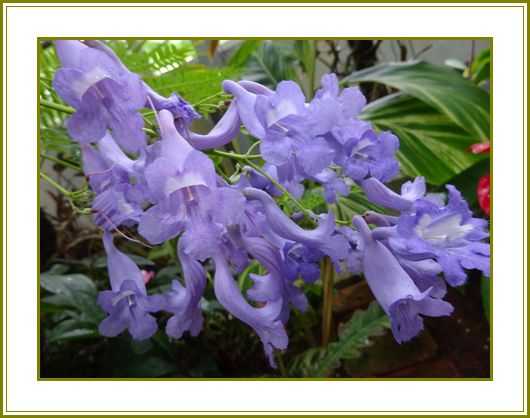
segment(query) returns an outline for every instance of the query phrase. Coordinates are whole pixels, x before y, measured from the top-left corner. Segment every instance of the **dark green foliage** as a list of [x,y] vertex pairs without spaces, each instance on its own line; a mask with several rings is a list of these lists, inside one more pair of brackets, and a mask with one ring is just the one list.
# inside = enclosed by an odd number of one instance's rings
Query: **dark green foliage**
[[356,311],[350,320],[342,326],[339,335],[338,341],[330,343],[326,348],[312,348],[296,357],[291,366],[290,373],[294,375],[317,377],[323,377],[330,376],[334,370],[340,366],[341,360],[349,360],[359,358],[362,354],[362,350],[371,345],[371,338],[381,336],[389,326],[389,321],[387,317],[376,302],[372,302],[370,306],[364,311]]

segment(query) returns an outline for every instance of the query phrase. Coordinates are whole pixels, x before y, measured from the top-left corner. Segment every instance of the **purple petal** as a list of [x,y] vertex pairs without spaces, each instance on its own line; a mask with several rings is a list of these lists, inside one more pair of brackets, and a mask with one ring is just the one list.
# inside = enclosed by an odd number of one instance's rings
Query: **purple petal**
[[86,143],[97,142],[105,135],[107,126],[107,116],[99,99],[93,89],[89,89],[83,96],[81,100],[81,105],[77,111],[70,117],[66,121],[66,126],[71,137],[75,140],[81,143]]
[[223,87],[224,91],[234,96],[240,117],[242,122],[251,135],[259,139],[263,139],[265,136],[265,131],[263,126],[257,117],[255,108],[257,95],[251,93],[234,81],[226,80],[223,83]]
[[146,294],[145,286],[143,280],[140,270],[134,262],[127,256],[121,252],[115,247],[111,233],[105,232],[103,236],[103,242],[107,256],[107,266],[109,274],[109,277],[113,291],[119,291],[124,280],[129,280],[134,282],[142,294]]
[[193,132],[189,132],[189,142],[194,147],[201,150],[221,147],[236,138],[240,130],[240,122],[237,105],[233,102],[232,102],[223,116],[217,123],[213,129],[207,134],[198,134]]
[[241,294],[239,288],[233,278],[228,265],[223,256],[218,255],[214,258],[216,270],[214,281],[214,288],[217,299],[231,314],[254,329],[260,338],[262,342],[270,363],[274,367],[273,348],[283,349],[287,348],[288,338],[282,323],[278,318],[281,312],[282,306],[282,301],[269,302],[263,308],[255,308],[248,304]]

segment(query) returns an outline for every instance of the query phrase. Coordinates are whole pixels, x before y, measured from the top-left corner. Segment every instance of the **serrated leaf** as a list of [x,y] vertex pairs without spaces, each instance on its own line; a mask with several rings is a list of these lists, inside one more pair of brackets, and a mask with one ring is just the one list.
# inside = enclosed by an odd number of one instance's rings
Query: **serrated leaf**
[[474,142],[479,142],[490,137],[490,118],[489,95],[483,90],[454,70],[444,67],[420,61],[411,62],[382,64],[356,72],[345,78],[342,82],[349,83],[372,82],[381,83],[393,87],[423,102],[447,117],[463,130],[467,132],[474,138]]
[[339,367],[342,360],[356,358],[360,357],[362,350],[368,347],[371,343],[372,338],[383,335],[386,329],[390,327],[389,319],[384,313],[376,302],[372,302],[366,310],[362,311],[356,311],[350,320],[341,327],[338,341],[330,343],[326,348],[313,348],[299,355],[294,361],[290,369],[293,374],[300,374],[315,377],[328,376],[335,368]]
[[315,372],[317,376],[324,376],[329,374],[332,369],[336,368],[342,359],[350,359],[359,357],[361,354],[361,350],[367,347],[371,344],[371,338],[382,335],[390,325],[388,318],[384,313],[376,302],[372,302],[366,311],[356,311],[351,319],[344,325],[340,334],[338,341],[330,344],[327,348],[325,354],[319,362]]

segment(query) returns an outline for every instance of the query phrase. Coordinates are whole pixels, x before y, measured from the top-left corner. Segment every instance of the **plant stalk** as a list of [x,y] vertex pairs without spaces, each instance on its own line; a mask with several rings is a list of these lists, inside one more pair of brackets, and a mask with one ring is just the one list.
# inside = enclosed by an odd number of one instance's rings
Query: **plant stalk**
[[322,262],[321,269],[321,278],[323,286],[323,297],[322,320],[322,338],[321,345],[325,348],[328,344],[331,336],[332,320],[333,293],[334,281],[334,275],[333,266],[329,257],[325,257]]

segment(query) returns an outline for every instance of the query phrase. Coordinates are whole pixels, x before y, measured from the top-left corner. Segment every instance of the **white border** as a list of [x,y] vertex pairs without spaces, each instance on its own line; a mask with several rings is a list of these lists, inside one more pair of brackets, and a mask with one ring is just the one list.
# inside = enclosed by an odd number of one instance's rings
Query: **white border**
[[[8,173],[4,168],[4,200],[9,218],[3,220],[9,235],[4,237],[4,252],[9,247],[8,268],[5,272],[4,293],[8,300],[8,313],[4,303],[4,340],[8,314],[8,358],[3,359],[8,365],[8,375],[4,375],[4,407],[11,411],[143,410],[148,411],[240,410],[315,411],[430,411],[519,411],[527,408],[522,386],[527,371],[523,361],[523,346],[527,334],[522,334],[526,305],[522,251],[525,234],[522,229],[523,205],[526,200],[523,190],[524,158],[523,140],[526,136],[526,118],[521,105],[527,99],[522,80],[526,73],[526,51],[522,42],[526,37],[526,5],[516,4],[525,8],[459,7],[436,9],[416,6],[412,8],[355,7],[325,8],[304,7],[248,8],[222,8],[218,5],[195,5],[191,8],[97,8],[83,9],[67,7],[51,8],[4,4],[4,65],[6,61],[6,5],[8,9],[8,80],[2,80],[8,87],[8,96],[4,98],[4,121],[8,110],[8,133],[4,132],[4,151],[7,144]],[[494,382],[308,382],[278,381],[272,382],[36,382],[36,212],[36,91],[35,86],[36,36],[61,36],[82,37],[87,36],[139,36],[210,37],[251,36],[362,37],[373,38],[388,36],[494,36],[494,73],[495,93],[494,114],[495,170],[494,271],[493,290],[495,302],[494,327]],[[7,399],[5,393],[6,383],[9,389]]]

